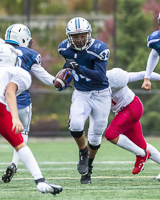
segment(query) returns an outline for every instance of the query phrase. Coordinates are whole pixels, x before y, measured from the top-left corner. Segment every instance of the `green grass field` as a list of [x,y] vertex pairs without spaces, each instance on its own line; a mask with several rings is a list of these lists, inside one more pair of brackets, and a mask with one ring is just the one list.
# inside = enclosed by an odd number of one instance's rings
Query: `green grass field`
[[[40,194],[37,190],[33,179],[28,171],[22,163],[19,163],[18,170],[12,181],[10,183],[6,184],[0,181],[0,199],[27,200],[37,200],[41,199],[46,200],[54,199],[61,200],[105,200],[109,199],[124,200],[133,200],[143,199],[147,200],[156,199],[160,199],[160,183],[155,178],[160,172],[160,165],[149,160],[146,165],[144,171],[143,171],[137,175],[132,175],[132,171],[136,157],[134,155],[108,142],[104,139],[98,153],[93,166],[94,166],[92,177],[92,184],[86,185],[80,185],[80,176],[77,171],[78,149],[72,138],[38,139],[40,140],[29,138],[28,145],[31,149],[41,169],[44,176],[48,182],[58,184],[63,187],[63,192],[55,196],[48,194]],[[5,169],[11,161],[13,148],[2,138],[0,138],[0,172],[2,176],[5,170]],[[160,138],[146,138],[146,141],[155,146],[160,152]]]

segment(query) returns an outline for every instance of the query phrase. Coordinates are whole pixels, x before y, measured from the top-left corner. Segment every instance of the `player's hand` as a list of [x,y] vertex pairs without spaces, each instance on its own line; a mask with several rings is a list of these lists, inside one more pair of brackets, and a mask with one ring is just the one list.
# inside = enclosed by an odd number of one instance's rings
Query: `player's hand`
[[13,118],[12,120],[13,126],[12,127],[12,131],[16,130],[15,131],[15,134],[17,134],[23,131],[24,129],[24,128],[21,122],[18,118]]
[[149,79],[148,78],[144,78],[144,81],[141,87],[143,89],[147,91],[151,91],[151,83]]
[[57,91],[61,91],[67,89],[68,87],[72,88],[72,86],[70,85],[66,85],[68,86],[65,86],[61,88],[56,88]]
[[75,70],[79,67],[79,64],[74,61],[76,60],[72,59],[66,59],[66,64],[64,68],[67,68]]

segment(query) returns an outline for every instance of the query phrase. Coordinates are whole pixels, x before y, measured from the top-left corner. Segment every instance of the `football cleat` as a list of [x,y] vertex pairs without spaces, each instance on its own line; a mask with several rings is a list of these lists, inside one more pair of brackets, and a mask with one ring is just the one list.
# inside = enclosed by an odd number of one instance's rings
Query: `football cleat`
[[150,156],[150,152],[148,150],[144,150],[146,151],[146,155],[144,157],[140,156],[136,156],[136,160],[135,165],[133,169],[132,174],[137,174],[144,169],[145,164],[149,158]]
[[88,173],[86,175],[82,176],[81,177],[81,181],[80,179],[81,184],[91,184],[91,177],[93,166],[89,167]]
[[77,165],[77,169],[80,174],[82,175],[86,175],[88,172],[88,167],[89,153],[87,148],[87,152],[86,152],[82,154],[79,150],[79,161]]
[[59,194],[61,191],[62,193],[62,187],[58,185],[51,184],[47,182],[46,182],[44,178],[40,178],[42,179],[35,180],[35,182],[37,186],[37,188],[39,192],[44,194],[46,193],[50,193],[54,195]]
[[160,182],[160,173],[156,178],[156,180],[159,180]]
[[12,163],[6,168],[6,172],[3,174],[2,179],[3,182],[6,183],[10,182],[15,174],[17,170],[16,165],[13,163]]

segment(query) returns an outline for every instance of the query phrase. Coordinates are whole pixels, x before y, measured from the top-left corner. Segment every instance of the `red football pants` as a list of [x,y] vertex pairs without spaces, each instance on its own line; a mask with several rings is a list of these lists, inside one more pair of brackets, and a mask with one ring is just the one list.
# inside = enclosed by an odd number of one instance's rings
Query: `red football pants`
[[6,106],[4,104],[0,103],[0,134],[14,147],[16,147],[17,146],[23,142],[23,138],[21,134],[22,133],[16,134],[15,135],[15,131],[16,130],[12,131],[12,118],[11,113],[6,110]]
[[134,143],[138,146],[144,149],[146,149],[147,144],[143,136],[142,128],[141,126],[140,119],[143,113],[143,105],[139,98],[136,96],[135,96],[132,102],[116,115],[108,127],[105,132],[105,136],[107,140],[112,140],[116,138],[121,134],[123,134],[126,136]]

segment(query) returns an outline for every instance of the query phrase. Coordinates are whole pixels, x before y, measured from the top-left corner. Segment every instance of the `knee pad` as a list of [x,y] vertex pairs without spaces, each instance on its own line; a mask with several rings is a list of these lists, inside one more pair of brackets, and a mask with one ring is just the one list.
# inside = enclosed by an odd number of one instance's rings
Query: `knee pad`
[[94,146],[89,143],[89,142],[88,140],[88,145],[90,149],[94,150],[98,150],[99,149],[101,144]]
[[71,131],[75,132],[74,131],[78,132],[83,131],[84,127],[84,122],[80,120],[76,119],[71,119],[69,125],[70,132]]
[[[101,144],[102,135],[99,135],[94,133],[90,134],[92,133],[88,133],[88,143],[93,146],[97,146]],[[92,148],[91,147],[91,149],[92,149]]]
[[83,135],[83,131],[70,131],[71,135],[75,138],[79,138]]

